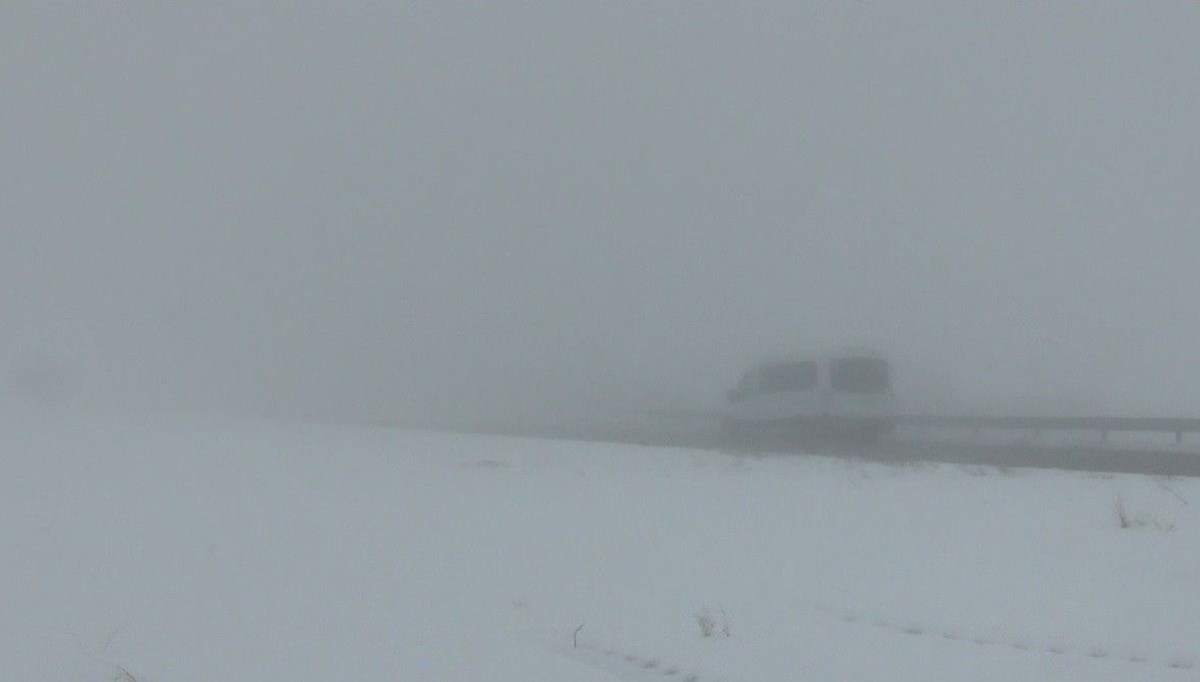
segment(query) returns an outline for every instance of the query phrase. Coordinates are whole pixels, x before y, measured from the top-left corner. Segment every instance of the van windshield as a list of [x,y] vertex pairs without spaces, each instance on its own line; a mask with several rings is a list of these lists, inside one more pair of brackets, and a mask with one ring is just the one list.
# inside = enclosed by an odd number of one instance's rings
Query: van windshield
[[834,390],[839,391],[862,393],[872,393],[886,391],[889,385],[889,369],[886,361],[873,358],[844,358],[831,361],[830,366],[830,385]]
[[760,393],[773,393],[810,390],[816,387],[818,381],[817,366],[815,362],[793,362],[791,363],[779,363],[765,366],[760,370],[759,385],[758,389]]

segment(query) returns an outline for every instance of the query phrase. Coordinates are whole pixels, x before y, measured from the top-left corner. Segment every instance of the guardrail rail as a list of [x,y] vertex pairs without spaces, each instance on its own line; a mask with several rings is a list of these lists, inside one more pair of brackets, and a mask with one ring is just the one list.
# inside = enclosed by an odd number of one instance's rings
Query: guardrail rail
[[1200,433],[1200,418],[1118,417],[1107,416],[1077,417],[971,416],[967,415],[908,415],[899,417],[899,423],[908,426],[943,428],[967,428],[977,431],[985,429],[1042,431],[1051,430],[1099,431],[1103,440],[1107,440],[1108,432],[1146,432],[1175,433],[1177,443],[1181,443],[1184,433]]

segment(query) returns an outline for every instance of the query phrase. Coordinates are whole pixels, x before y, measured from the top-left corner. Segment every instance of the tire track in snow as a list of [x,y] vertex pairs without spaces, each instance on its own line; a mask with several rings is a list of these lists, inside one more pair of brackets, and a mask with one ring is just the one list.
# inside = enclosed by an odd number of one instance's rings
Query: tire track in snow
[[662,681],[671,682],[726,682],[725,678],[714,676],[652,656],[621,648],[599,644],[591,641],[579,641],[578,645],[564,648],[558,647],[558,651],[569,657],[621,679],[636,682]]
[[1093,660],[1130,663],[1179,671],[1193,670],[1198,666],[1195,656],[1182,655],[1156,659],[1138,654],[1120,655],[1105,647],[1095,646],[1074,648],[1055,643],[1037,643],[1027,639],[965,635],[963,631],[949,628],[928,626],[918,622],[889,619],[880,615],[870,615],[860,610],[834,607],[819,601],[801,603],[806,610],[849,624],[867,627],[911,637],[936,637],[944,640],[984,647],[1006,648],[1018,652],[1080,657]]
[[[1195,656],[1181,655],[1166,658],[1154,658],[1138,654],[1119,655],[1102,646],[1072,647],[1057,643],[1038,643],[1030,639],[970,635],[952,628],[928,626],[917,622],[896,620],[854,609],[838,609],[822,602],[806,602],[801,605],[808,611],[849,624],[889,632],[898,636],[939,638],[950,643],[981,647],[1004,648],[1020,653],[1066,656],[1116,663],[1128,663],[1180,672],[1194,671],[1198,666]],[[725,678],[704,674],[686,666],[664,661],[659,657],[640,653],[633,650],[599,644],[593,641],[579,641],[577,646],[556,649],[561,653],[624,680],[635,682],[648,682],[652,680],[665,680],[671,682],[725,682]]]

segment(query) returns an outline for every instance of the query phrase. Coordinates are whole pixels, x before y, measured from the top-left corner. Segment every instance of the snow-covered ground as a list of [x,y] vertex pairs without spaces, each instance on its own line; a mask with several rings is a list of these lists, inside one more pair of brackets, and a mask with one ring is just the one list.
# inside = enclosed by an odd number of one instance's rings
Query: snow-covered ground
[[895,466],[800,455],[759,456],[560,441],[180,418],[56,418],[13,413],[0,421],[0,669],[6,679],[108,681],[418,680],[514,682],[596,680],[1190,680],[1200,674],[1200,481],[936,465]]

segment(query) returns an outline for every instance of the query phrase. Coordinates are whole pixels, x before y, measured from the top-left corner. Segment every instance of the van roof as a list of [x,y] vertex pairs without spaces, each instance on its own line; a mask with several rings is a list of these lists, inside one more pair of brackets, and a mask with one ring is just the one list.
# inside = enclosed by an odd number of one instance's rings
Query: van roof
[[754,368],[775,364],[799,362],[824,362],[837,359],[860,358],[868,358],[887,361],[886,356],[877,350],[868,347],[858,346],[845,346],[818,352],[807,353],[801,352],[780,352],[764,354],[758,357],[752,364]]

